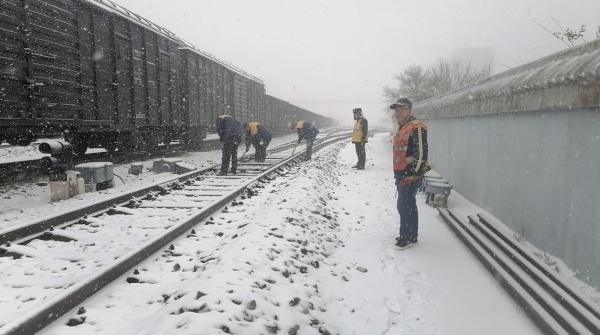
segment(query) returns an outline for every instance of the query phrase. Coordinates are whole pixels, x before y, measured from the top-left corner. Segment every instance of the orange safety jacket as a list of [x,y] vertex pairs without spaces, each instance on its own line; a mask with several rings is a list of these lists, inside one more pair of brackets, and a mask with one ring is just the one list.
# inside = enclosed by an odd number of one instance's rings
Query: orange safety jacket
[[[393,139],[393,167],[394,171],[403,171],[408,167],[407,156],[409,138],[415,128],[419,127],[425,129],[426,129],[425,125],[419,120],[412,120],[397,130],[397,131]],[[423,157],[423,152],[415,152],[414,155],[419,157],[414,157],[416,165],[414,170],[418,172],[421,168],[420,165],[426,163],[418,159]],[[423,151],[423,147],[415,149]],[[422,143],[424,142],[420,141],[418,142]]]

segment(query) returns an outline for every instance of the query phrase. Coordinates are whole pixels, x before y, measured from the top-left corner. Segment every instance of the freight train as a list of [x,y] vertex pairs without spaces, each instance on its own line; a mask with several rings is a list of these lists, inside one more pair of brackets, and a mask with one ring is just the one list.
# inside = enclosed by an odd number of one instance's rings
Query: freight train
[[295,119],[310,120],[321,127],[334,126],[334,120],[311,112],[266,94],[263,81],[217,58],[161,27],[108,0],[1,0],[0,5],[0,140],[15,145],[27,145],[38,138],[61,134],[73,147],[77,154],[84,154],[89,147],[102,147],[111,152],[117,150],[126,152],[137,149],[152,150],[162,142],[168,144],[175,140],[189,147],[197,147],[213,129],[216,116],[225,113],[244,121],[259,121],[276,132],[285,128]]

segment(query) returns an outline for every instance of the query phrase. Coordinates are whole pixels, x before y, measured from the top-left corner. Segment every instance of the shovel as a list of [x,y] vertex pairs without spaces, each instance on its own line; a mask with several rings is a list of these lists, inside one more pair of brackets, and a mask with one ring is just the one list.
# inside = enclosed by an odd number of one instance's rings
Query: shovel
[[298,144],[297,142],[293,149],[291,156],[293,156],[296,148],[298,145]]

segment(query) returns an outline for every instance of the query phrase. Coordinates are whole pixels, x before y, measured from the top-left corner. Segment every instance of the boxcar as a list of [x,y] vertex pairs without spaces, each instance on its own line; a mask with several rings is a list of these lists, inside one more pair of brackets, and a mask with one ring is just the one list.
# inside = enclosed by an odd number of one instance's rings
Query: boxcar
[[278,98],[266,94],[266,124],[278,133],[283,134],[290,131],[289,129],[291,122],[299,120],[306,120],[318,127],[327,127],[335,125],[336,121],[333,119],[316,114]]
[[288,131],[292,121],[294,121],[295,117],[293,113],[292,105],[288,102],[278,98],[266,94],[265,100],[266,108],[266,115],[264,123],[270,128],[279,133],[286,131]]
[[181,127],[178,80],[180,64],[179,44],[173,34],[109,2],[88,0],[3,0],[0,4],[0,27],[4,30],[0,42],[1,67],[0,74],[0,129],[9,143],[26,144],[38,137],[64,131],[66,140],[72,144],[78,153],[84,153],[88,146],[104,147],[111,151],[118,147],[124,149],[143,144],[154,146]]
[[199,49],[170,32],[107,0],[1,0],[0,6],[0,141],[25,145],[40,137],[63,134],[78,154],[83,154],[90,147],[103,147],[110,151],[140,148],[151,150],[161,142],[168,144],[174,139],[190,146],[197,146],[209,132],[214,132],[215,118],[221,114],[229,114],[243,122],[259,121],[275,131],[284,130],[295,118],[316,121],[322,117],[274,97],[266,96],[264,83],[259,79]]
[[195,146],[199,141],[203,140],[208,132],[214,132],[215,121],[217,116],[221,114],[226,114],[236,117],[242,122],[259,113],[264,103],[264,82],[228,64],[182,40],[181,54],[182,58],[182,109],[183,120],[186,126],[182,137],[185,142]]

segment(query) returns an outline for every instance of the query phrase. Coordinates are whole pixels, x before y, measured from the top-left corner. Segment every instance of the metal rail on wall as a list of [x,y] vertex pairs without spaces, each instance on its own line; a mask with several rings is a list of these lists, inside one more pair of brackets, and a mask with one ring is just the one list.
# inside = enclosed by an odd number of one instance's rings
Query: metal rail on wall
[[544,334],[583,334],[591,335],[600,334],[600,309],[597,304],[555,273],[555,270],[543,263],[530,251],[521,246],[495,226],[485,215],[469,216],[467,221],[451,209],[438,208],[439,214],[457,236],[474,254],[507,292],[513,300],[518,303],[525,312]]

